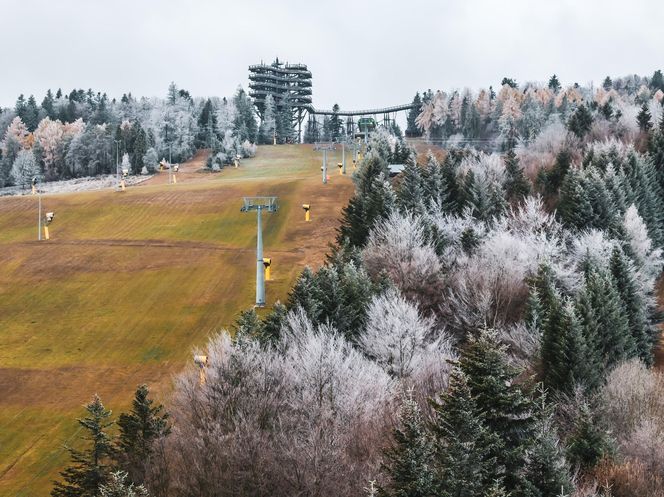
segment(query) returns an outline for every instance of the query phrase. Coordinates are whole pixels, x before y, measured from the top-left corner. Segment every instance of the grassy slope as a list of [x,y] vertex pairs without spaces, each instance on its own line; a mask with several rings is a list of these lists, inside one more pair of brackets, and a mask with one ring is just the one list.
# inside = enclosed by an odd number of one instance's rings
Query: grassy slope
[[[203,345],[211,332],[230,325],[238,311],[250,307],[254,299],[255,215],[239,213],[242,195],[277,195],[280,199],[279,213],[264,215],[265,254],[273,258],[273,281],[267,283],[268,304],[285,297],[294,279],[304,265],[320,263],[333,236],[339,212],[352,190],[351,180],[334,175],[327,187],[320,183],[320,156],[308,146],[260,147],[256,159],[246,160],[239,169],[228,169],[216,175],[197,172],[203,157],[182,168],[179,184],[168,186],[165,173],[124,193],[104,191],[44,196],[45,209],[57,212],[50,242],[35,242],[36,198],[0,198],[0,495],[47,495],[53,478],[67,458],[62,446],[77,430],[74,418],[82,414],[81,406],[97,391],[106,405],[118,411],[127,408],[136,385],[147,381],[161,397],[168,391],[171,376],[189,362],[191,347]],[[312,203],[312,223],[304,223],[300,203]]]

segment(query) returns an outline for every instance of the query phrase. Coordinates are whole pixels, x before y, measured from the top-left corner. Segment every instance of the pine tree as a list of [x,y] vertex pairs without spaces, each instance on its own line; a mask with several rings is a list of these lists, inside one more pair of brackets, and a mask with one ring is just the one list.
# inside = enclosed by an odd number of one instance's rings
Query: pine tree
[[77,420],[86,433],[82,439],[91,444],[85,450],[81,451],[67,447],[71,460],[73,464],[60,473],[63,480],[54,482],[54,487],[51,493],[51,497],[97,497],[99,486],[108,482],[110,470],[110,460],[114,453],[113,446],[106,430],[114,423],[110,419],[111,411],[106,410],[98,396],[95,395],[90,403],[86,405],[87,417]]
[[329,121],[329,132],[331,141],[335,142],[339,142],[342,133],[342,129],[343,125],[338,113],[340,109],[338,104],[335,103],[332,109],[333,113]]
[[505,347],[499,341],[495,332],[484,329],[477,338],[471,338],[468,345],[462,352],[459,362],[459,368],[466,378],[468,387],[478,409],[484,413],[484,424],[491,434],[495,435],[500,442],[500,451],[490,454],[504,465],[503,484],[509,493],[520,486],[518,473],[524,462],[525,451],[529,443],[534,423],[533,411],[534,405],[529,397],[515,381],[520,371],[509,364]]
[[593,122],[593,117],[590,111],[586,105],[582,103],[574,112],[570,117],[567,123],[568,130],[582,140],[590,130]]
[[560,189],[560,198],[558,206],[557,213],[562,222],[569,227],[581,230],[585,229],[591,225],[594,216],[593,207],[588,192],[584,189],[583,178],[583,173],[572,168],[565,176]]
[[265,99],[265,104],[263,112],[263,115],[259,129],[259,142],[263,144],[270,144],[274,143],[275,133],[276,135],[277,118],[274,100],[270,93]]
[[606,432],[597,421],[593,418],[592,411],[587,403],[583,402],[580,407],[577,417],[575,420],[573,431],[567,442],[568,449],[567,452],[571,463],[584,471],[588,471],[597,465],[603,457],[609,455],[611,451],[610,441]]
[[25,107],[23,120],[27,127],[30,132],[34,132],[40,122],[39,115],[39,108],[33,95],[30,96]]
[[145,481],[146,471],[152,455],[154,442],[170,433],[170,428],[168,422],[168,415],[161,404],[154,405],[154,401],[149,398],[149,390],[147,385],[141,385],[136,389],[131,411],[120,415],[118,422],[119,432],[117,452],[116,458],[120,465],[128,474],[131,482],[135,484],[141,484]]
[[610,77],[608,75],[604,80],[602,85],[604,90],[608,91],[612,89],[613,83]]
[[654,73],[650,81],[650,88],[654,91],[659,90],[664,91],[664,76],[661,70],[657,69]]
[[608,369],[619,362],[636,356],[637,352],[621,300],[611,275],[595,267],[588,261],[585,273],[585,284],[577,299],[577,309],[587,340],[588,346],[599,352],[603,367]]
[[548,83],[548,88],[554,91],[554,93],[558,93],[561,89],[561,85],[557,76],[555,75],[556,74],[552,75]]
[[400,187],[398,191],[397,198],[401,209],[413,213],[420,213],[424,211],[423,187],[423,183],[419,167],[413,162],[408,162],[402,174],[402,179]]
[[648,104],[645,102],[641,105],[641,109],[637,116],[637,121],[640,129],[643,133],[647,133],[652,127],[652,123],[651,122],[652,116],[648,108]]
[[407,127],[405,133],[407,137],[418,137],[422,135],[422,132],[416,124],[416,120],[421,111],[422,103],[419,92],[418,91],[412,101],[413,107],[409,111],[407,118]]
[[485,424],[485,415],[473,399],[466,375],[456,368],[450,376],[448,390],[440,396],[440,402],[431,401],[435,416],[431,429],[433,437],[434,463],[434,495],[474,497],[485,497],[490,488],[501,484],[501,476],[504,472],[504,468],[494,454],[501,454],[501,442],[498,436],[490,431]]
[[41,108],[45,111],[47,116],[53,120],[56,118],[54,106],[54,100],[53,95],[50,89],[48,89],[46,94],[41,104]]
[[254,308],[247,310],[241,311],[234,325],[235,335],[236,338],[254,337],[261,336],[263,324],[260,319]]
[[276,131],[278,143],[292,143],[294,138],[292,106],[290,98],[287,93],[281,100],[278,105],[278,110],[276,116]]
[[627,258],[619,247],[614,247],[610,262],[610,270],[615,283],[615,287],[620,295],[622,303],[628,319],[629,327],[638,355],[645,364],[652,365],[654,360],[653,349],[659,337],[659,330],[649,324],[647,314],[647,308],[640,293],[637,281],[631,261]]
[[136,123],[135,139],[133,145],[131,162],[132,168],[132,173],[136,175],[141,174],[144,166],[145,166],[144,159],[148,149],[147,142],[147,136],[144,129],[140,125],[140,123]]
[[320,313],[320,303],[315,299],[318,292],[315,276],[312,270],[307,265],[302,272],[291,290],[287,304],[287,309],[294,309],[300,306],[311,320],[316,320]]
[[504,162],[505,162],[505,179],[503,184],[507,198],[511,202],[519,201],[521,200],[530,193],[530,184],[525,176],[523,168],[520,166],[518,157],[512,148],[511,148],[506,151]]
[[266,342],[275,342],[279,340],[282,326],[285,320],[288,311],[287,307],[278,301],[274,304],[270,313],[264,318],[261,333],[261,339]]
[[434,494],[432,467],[433,448],[426,429],[419,406],[410,396],[403,398],[398,417],[398,427],[393,430],[393,444],[384,453],[385,462],[381,466],[387,477],[386,483],[378,488],[377,496],[382,497],[429,497]]
[[573,490],[573,486],[569,468],[556,431],[551,410],[547,405],[544,393],[542,394],[533,441],[529,450],[524,470],[523,486],[515,495],[521,497],[558,497],[569,494]]

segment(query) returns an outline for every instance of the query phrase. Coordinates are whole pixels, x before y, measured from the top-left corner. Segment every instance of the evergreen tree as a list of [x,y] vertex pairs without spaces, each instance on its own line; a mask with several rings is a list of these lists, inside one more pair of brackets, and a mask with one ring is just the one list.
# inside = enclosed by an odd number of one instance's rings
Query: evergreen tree
[[45,111],[47,116],[53,120],[56,118],[54,106],[54,98],[52,93],[50,89],[48,89],[46,94],[41,104],[41,108]]
[[604,80],[602,85],[604,90],[608,91],[612,89],[613,83],[610,77],[608,75]]
[[496,459],[495,454],[501,454],[501,443],[499,437],[485,426],[485,413],[479,408],[474,400],[465,374],[456,368],[450,376],[448,390],[440,396],[440,402],[432,401],[435,417],[430,429],[433,435],[434,467],[434,495],[473,497],[486,497],[487,493],[497,485],[502,485],[501,477],[504,471],[500,461]]
[[401,209],[413,213],[420,213],[424,211],[424,207],[422,177],[418,166],[413,162],[408,162],[405,167],[402,176],[402,181],[397,196],[398,201]]
[[356,192],[347,205],[342,210],[342,217],[340,225],[337,231],[337,241],[340,245],[346,240],[354,247],[361,247],[365,244],[370,231],[377,220],[387,217],[394,205],[396,198],[387,179],[389,173],[387,162],[376,153],[372,153],[361,164],[354,176]]
[[573,490],[573,486],[569,468],[557,434],[553,420],[553,416],[546,404],[544,395],[542,395],[534,437],[524,470],[524,484],[521,492],[516,494],[525,497],[558,497],[569,494]]
[[611,450],[610,442],[607,434],[593,417],[591,409],[585,401],[580,407],[574,426],[574,429],[567,442],[568,448],[567,452],[571,463],[584,471],[588,471],[597,465],[602,458],[610,454]]
[[94,395],[93,399],[86,407],[88,416],[77,421],[87,433],[81,438],[90,444],[83,452],[67,446],[71,460],[73,464],[60,473],[63,481],[54,482],[54,487],[51,493],[51,497],[96,497],[100,486],[108,481],[110,470],[110,460],[114,452],[110,438],[106,430],[114,423],[110,421],[111,411],[106,410],[98,396]]
[[422,132],[416,124],[416,120],[421,111],[422,101],[418,91],[412,101],[413,107],[409,111],[407,118],[407,127],[405,133],[406,137],[418,137],[422,135]]
[[574,112],[570,117],[567,123],[567,129],[582,140],[590,130],[593,122],[593,117],[590,111],[586,105],[582,103]]
[[554,91],[554,93],[558,93],[561,89],[561,85],[557,76],[555,75],[556,74],[552,75],[548,83],[548,88]]
[[567,173],[571,166],[571,153],[567,150],[562,150],[556,155],[556,159],[553,167],[548,171],[542,170],[540,174],[543,174],[542,181],[544,182],[545,192],[549,194],[556,194],[560,188]]
[[198,132],[196,138],[196,143],[198,147],[213,148],[216,137],[218,132],[216,110],[210,98],[205,101],[198,118]]
[[664,92],[664,76],[661,70],[657,69],[654,73],[650,81],[650,87],[653,91],[660,90]]
[[577,309],[587,340],[588,346],[599,351],[603,368],[609,368],[621,361],[634,357],[637,352],[624,309],[612,277],[596,267],[592,263],[587,262],[584,287],[578,296]]
[[594,216],[593,207],[588,193],[584,188],[582,181],[582,172],[572,168],[565,176],[560,189],[560,196],[557,213],[562,222],[569,227],[580,230],[585,229],[591,225]]
[[39,108],[33,95],[30,95],[26,104],[22,118],[28,129],[31,132],[35,131],[40,121],[39,116]]
[[641,107],[641,109],[637,116],[637,120],[639,128],[642,132],[647,133],[652,127],[651,118],[653,117],[649,111],[648,106],[646,102],[644,102]]
[[432,446],[422,418],[420,409],[416,402],[410,396],[403,399],[399,412],[398,421],[398,427],[393,430],[393,445],[386,450],[384,454],[385,459],[382,468],[387,477],[386,483],[378,488],[377,496],[382,497],[429,497],[434,494],[432,469],[431,465],[433,453]]
[[647,308],[641,296],[631,261],[624,254],[620,248],[614,247],[610,262],[610,270],[627,316],[629,327],[638,355],[645,364],[652,365],[654,360],[653,349],[659,339],[659,330],[648,323]]
[[268,342],[275,342],[279,340],[282,326],[285,320],[288,310],[289,309],[278,301],[273,306],[271,312],[267,315],[263,321],[263,324],[261,332],[261,340]]
[[512,148],[507,150],[504,161],[505,161],[505,179],[503,185],[506,193],[507,199],[511,202],[519,201],[530,193],[530,184],[525,176],[523,168],[520,166],[518,157]]
[[253,337],[261,336],[263,324],[260,319],[254,308],[247,310],[241,311],[234,325],[235,335],[236,338]]
[[477,338],[471,338],[469,344],[462,352],[459,362],[459,368],[466,378],[468,387],[477,407],[484,415],[484,424],[491,434],[495,435],[500,442],[499,452],[489,453],[504,466],[503,483],[506,490],[510,493],[520,487],[519,469],[523,467],[526,449],[532,435],[534,423],[533,411],[534,405],[529,397],[515,381],[520,371],[509,364],[505,347],[499,341],[495,332],[484,329]]
[[233,100],[236,110],[236,114],[233,123],[233,127],[234,135],[242,142],[247,140],[253,143],[256,141],[258,129],[254,115],[253,104],[244,90],[240,87],[237,91]]
[[128,473],[131,483],[141,484],[145,481],[146,471],[152,455],[154,442],[170,433],[168,422],[168,415],[161,404],[154,405],[154,401],[149,398],[149,388],[145,385],[140,385],[136,390],[130,413],[121,413],[117,424],[119,428],[117,459],[120,466]]
[[259,129],[259,142],[263,144],[270,144],[274,143],[276,131],[277,119],[276,111],[273,98],[270,93],[265,99],[265,104],[263,112],[263,117]]
[[315,276],[312,270],[307,265],[302,272],[291,290],[287,304],[287,309],[294,309],[300,306],[308,316],[318,316],[320,312],[320,303],[316,300],[317,290]]
[[329,123],[329,134],[331,141],[335,142],[339,142],[342,134],[343,123],[338,114],[339,110],[340,110],[339,105],[335,103],[332,109],[333,114],[330,118]]
[[293,119],[291,100],[287,93],[281,100],[278,107],[276,122],[276,131],[278,143],[292,143],[294,138]]
[[145,165],[144,158],[148,149],[147,136],[144,130],[140,125],[140,123],[136,123],[135,136],[132,149],[131,166],[132,164],[132,173],[136,175],[141,174],[142,170]]

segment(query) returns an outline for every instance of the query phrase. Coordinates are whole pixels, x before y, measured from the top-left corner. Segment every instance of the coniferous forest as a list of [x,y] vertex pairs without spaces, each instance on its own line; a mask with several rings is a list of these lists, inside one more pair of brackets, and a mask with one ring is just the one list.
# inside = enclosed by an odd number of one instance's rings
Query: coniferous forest
[[[533,497],[664,496],[664,381],[657,355],[661,317],[657,296],[664,243],[664,79],[658,70],[650,77],[607,78],[601,87],[563,86],[555,75],[545,85],[523,84],[506,77],[498,90],[419,92],[403,138],[393,129],[372,133],[368,152],[354,174],[355,193],[343,211],[337,237],[322,268],[303,270],[287,299],[260,317],[252,308],[239,315],[233,329],[221,330],[208,341],[205,384],[194,365],[176,378],[173,395],[165,407],[152,402],[147,386],[139,386],[131,411],[115,418],[96,396],[81,419],[83,442],[52,491],[52,496],[230,496]],[[233,127],[216,120],[207,100],[200,115],[201,127],[177,153],[183,157],[219,138],[219,131],[206,135],[214,126],[240,141],[255,142],[268,122]],[[50,118],[81,128],[80,137],[100,132],[100,106],[83,106],[70,95]],[[105,108],[113,123],[146,105],[129,98]],[[174,94],[172,101],[153,103],[152,112],[179,112],[180,106],[195,106],[186,95]],[[22,122],[27,134],[43,124],[22,118],[18,108],[5,138],[6,151]],[[161,154],[165,138],[137,116],[148,147]],[[405,162],[404,172],[391,179],[388,164]],[[240,92],[234,99],[239,117],[245,97]],[[51,168],[43,157],[38,164],[59,174],[70,169]]]

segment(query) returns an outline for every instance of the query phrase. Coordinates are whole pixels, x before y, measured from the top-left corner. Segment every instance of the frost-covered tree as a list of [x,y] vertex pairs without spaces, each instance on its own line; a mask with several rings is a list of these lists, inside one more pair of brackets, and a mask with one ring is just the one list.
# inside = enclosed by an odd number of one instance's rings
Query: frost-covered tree
[[39,167],[35,159],[34,154],[31,150],[21,150],[13,163],[11,171],[11,177],[15,185],[22,187],[28,187],[31,183],[34,177],[40,173]]
[[276,130],[276,111],[273,98],[270,93],[265,99],[265,105],[262,119],[259,130],[259,142],[265,144],[270,144],[274,141]]
[[366,328],[358,340],[360,347],[389,373],[398,378],[408,377],[425,366],[431,355],[441,355],[445,359],[451,359],[453,355],[447,335],[443,332],[436,329],[433,319],[423,317],[416,305],[409,302],[394,290],[390,290],[386,294],[375,296],[369,305],[367,312]]
[[122,471],[115,471],[110,473],[110,477],[108,483],[100,485],[98,493],[99,497],[147,497],[150,495],[143,485],[136,486],[127,480],[128,474]]

